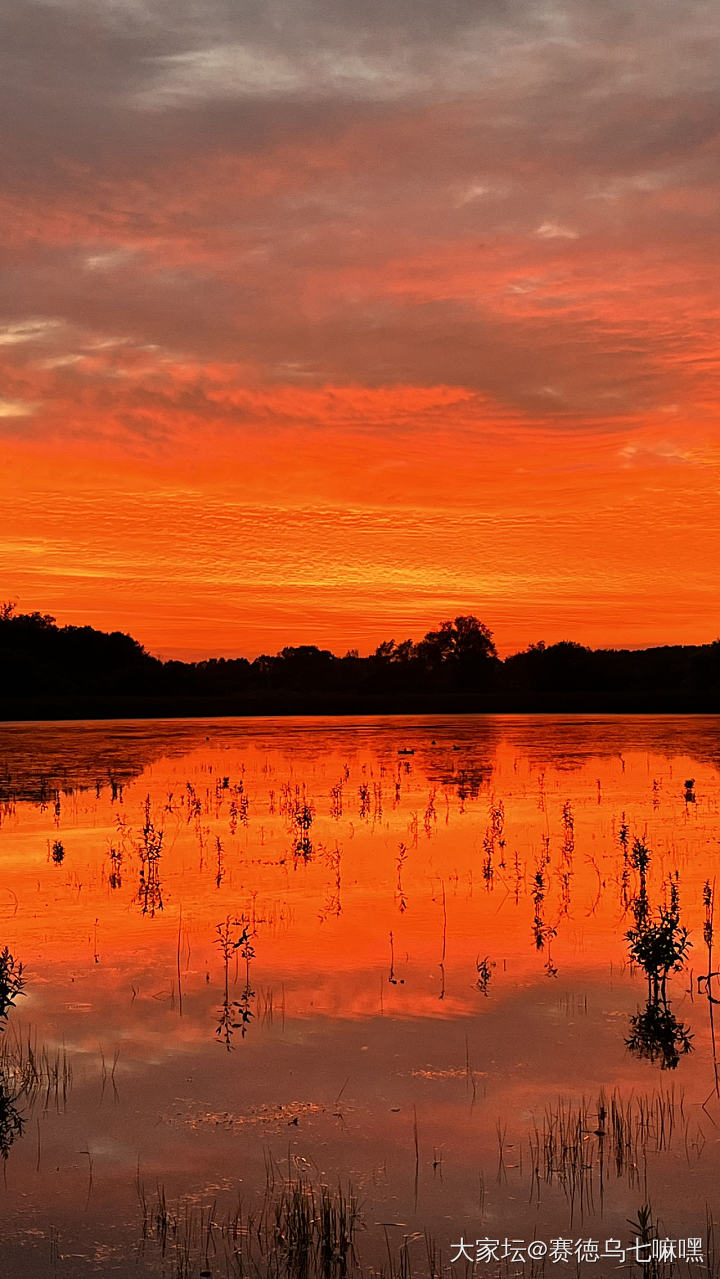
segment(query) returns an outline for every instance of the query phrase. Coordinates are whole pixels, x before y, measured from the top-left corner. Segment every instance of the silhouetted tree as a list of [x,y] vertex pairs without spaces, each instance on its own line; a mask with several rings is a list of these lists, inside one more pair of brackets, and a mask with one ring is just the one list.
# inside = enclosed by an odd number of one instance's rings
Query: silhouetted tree
[[453,621],[444,621],[438,630],[428,632],[417,647],[418,656],[432,668],[448,663],[467,664],[480,662],[497,656],[493,635],[487,626],[472,615],[457,616]]

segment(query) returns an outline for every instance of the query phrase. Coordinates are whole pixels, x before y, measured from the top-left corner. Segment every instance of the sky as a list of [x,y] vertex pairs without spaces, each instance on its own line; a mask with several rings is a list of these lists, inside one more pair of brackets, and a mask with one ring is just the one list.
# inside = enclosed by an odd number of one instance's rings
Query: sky
[[446,617],[473,612],[494,631],[500,653],[568,637],[597,647],[707,642],[720,636],[720,451],[718,357],[720,230],[720,11],[715,0],[289,0],[15,0],[0,17],[0,113],[4,121],[0,196],[0,597],[71,623],[128,631],[161,656],[254,655],[297,643],[368,652],[384,639],[419,638]]

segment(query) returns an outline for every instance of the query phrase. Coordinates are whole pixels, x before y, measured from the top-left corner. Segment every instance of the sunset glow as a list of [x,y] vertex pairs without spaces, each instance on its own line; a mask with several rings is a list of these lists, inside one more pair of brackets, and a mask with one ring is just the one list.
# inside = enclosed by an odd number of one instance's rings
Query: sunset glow
[[301,643],[369,652],[384,638],[417,638],[445,617],[472,611],[492,628],[502,655],[540,639],[618,646],[709,642],[720,634],[715,563],[720,545],[720,448],[717,338],[720,177],[717,160],[717,8],[705,2],[516,5],[360,3],[175,4],[169,14],[156,0],[25,2],[2,18],[4,114],[11,121],[0,201],[3,286],[0,317],[0,596],[72,623],[129,631],[160,656],[254,655]]

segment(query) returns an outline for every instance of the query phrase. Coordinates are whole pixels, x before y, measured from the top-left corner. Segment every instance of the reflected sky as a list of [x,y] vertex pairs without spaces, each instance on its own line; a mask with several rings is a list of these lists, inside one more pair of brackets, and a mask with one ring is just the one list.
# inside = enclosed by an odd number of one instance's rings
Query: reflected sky
[[[719,1123],[708,1003],[696,980],[708,970],[703,886],[714,879],[720,797],[716,718],[439,717],[430,719],[198,721],[3,727],[0,758],[13,785],[0,808],[0,912],[7,946],[24,967],[26,985],[0,1039],[0,1067],[24,1124],[7,1151],[3,1249],[30,1279],[50,1274],[51,1243],[84,1274],[97,1266],[137,1274],[137,1174],[184,1201],[258,1199],[269,1160],[281,1177],[297,1167],[330,1182],[349,1178],[362,1194],[367,1262],[385,1245],[378,1222],[402,1222],[405,1233],[431,1231],[445,1248],[461,1231],[542,1238],[581,1225],[565,1185],[533,1175],[533,1142],[563,1098],[597,1114],[597,1097],[676,1097],[674,1142],[659,1149],[655,1129],[620,1175],[609,1175],[584,1207],[582,1233],[616,1235],[650,1198],[671,1234],[701,1234],[704,1201],[719,1168],[714,1123]],[[628,963],[627,933],[640,880],[631,856],[635,839],[650,850],[647,891],[651,912],[658,912],[676,873],[682,921],[693,942],[686,967],[667,979],[668,1008],[693,1038],[673,1070],[627,1049],[633,1022],[646,1006],[646,976]],[[67,1093],[22,1094],[19,1071],[27,1036],[52,1059],[60,1052],[72,1070]],[[38,777],[77,780],[34,794]],[[159,1262],[149,1246],[141,1261],[149,1274]]]

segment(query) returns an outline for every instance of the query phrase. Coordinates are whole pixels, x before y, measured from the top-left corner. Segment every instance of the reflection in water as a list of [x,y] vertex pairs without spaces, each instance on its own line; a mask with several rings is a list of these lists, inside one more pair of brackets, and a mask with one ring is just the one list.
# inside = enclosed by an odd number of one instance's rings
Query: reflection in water
[[341,888],[342,884],[342,853],[336,841],[334,848],[324,850],[324,859],[330,873],[330,880],[325,904],[319,912],[319,919],[323,922],[332,917],[338,918],[342,912]]
[[146,797],[144,812],[144,820],[137,850],[140,866],[137,900],[141,905],[143,914],[149,914],[152,919],[157,911],[163,909],[162,888],[160,877],[160,863],[164,833],[162,829],[157,830],[151,817],[151,803],[150,796]]
[[9,1152],[15,1140],[22,1135],[24,1121],[14,1103],[16,1099],[12,1093],[9,1081],[4,1071],[0,1070],[0,1154],[4,1160],[8,1159]]
[[636,926],[626,933],[632,960],[644,969],[648,983],[648,1000],[645,1009],[631,1018],[631,1035],[625,1041],[631,1052],[654,1063],[658,1059],[663,1069],[676,1069],[681,1056],[691,1051],[693,1037],[688,1028],[674,1016],[667,997],[667,983],[670,973],[682,972],[690,945],[689,931],[680,921],[678,871],[665,881],[665,900],[658,908],[654,917],[648,895],[647,880],[651,857],[650,851],[640,839],[635,839],[629,864],[639,873],[639,892],[631,904]]
[[[0,1032],[4,1033],[0,1045],[0,1154],[6,1162],[12,1145],[23,1133],[28,1111],[41,1101],[46,1111],[52,1102],[58,1111],[66,1105],[71,1076],[65,1051],[53,1054],[29,1037],[23,1039],[11,1029],[8,1033],[8,1017],[18,995],[25,994],[25,980],[23,976],[23,965],[4,947],[0,955]],[[24,1105],[24,1113],[20,1109],[18,1103]]]
[[[681,719],[417,717],[404,719],[248,721],[3,728],[0,736],[6,776],[27,778],[0,810],[0,913],[9,955],[22,955],[33,985],[0,1039],[8,1182],[0,1246],[10,1272],[47,1279],[47,1239],[57,1230],[78,1279],[95,1272],[136,1274],[137,1177],[165,1189],[149,1205],[143,1274],[169,1273],[187,1244],[189,1274],[238,1275],[252,1220],[284,1203],[304,1230],[305,1213],[338,1210],[337,1185],[355,1184],[363,1218],[357,1273],[429,1274],[449,1279],[448,1238],[509,1237],[622,1236],[650,1200],[667,1234],[701,1234],[696,1211],[720,1165],[711,1125],[720,1121],[714,1027],[713,860],[719,809],[716,722]],[[41,1093],[26,1090],[11,1034],[28,1037],[21,1013],[46,1054],[48,1081],[74,1068],[73,1096],[28,1115]],[[74,747],[83,745],[86,788],[39,790],[32,778],[72,773]],[[681,973],[701,937],[708,956],[692,1003]],[[269,1230],[260,1236],[286,1274],[291,1262],[284,1240]],[[308,1264],[322,1273],[321,1239],[313,1222]],[[678,1094],[651,1091],[670,1066]]]
[[[170,1274],[178,1277],[225,1275],[238,1279],[282,1279],[341,1279],[357,1273],[356,1237],[362,1226],[360,1207],[352,1188],[333,1188],[296,1173],[277,1184],[274,1177],[268,1177],[261,1207],[255,1212],[244,1212],[240,1204],[221,1218],[214,1207],[210,1208],[189,1199],[176,1205],[169,1205],[163,1188],[158,1186],[153,1200],[148,1198],[142,1178],[136,1180],[142,1219],[139,1255],[146,1261],[152,1258],[151,1250]],[[411,1279],[407,1265],[398,1271],[398,1279]]]
[[[5,1053],[0,1062],[0,1154],[5,1161],[8,1157],[9,1151],[16,1138],[22,1135],[23,1121],[14,1103],[17,1098],[10,1081],[9,1072],[5,1065]],[[23,971],[22,965],[10,952],[6,945],[0,953],[0,1032],[4,1031],[10,1011],[14,1007],[17,996],[23,993],[25,983],[22,975]]]
[[693,1036],[686,1025],[678,1021],[664,996],[650,999],[644,1009],[630,1018],[631,1035],[625,1041],[630,1051],[638,1057],[654,1062],[659,1061],[663,1069],[676,1069],[681,1056],[691,1051]]
[[[216,1034],[230,1052],[234,1033],[238,1029],[244,1039],[253,1016],[252,1003],[256,995],[250,984],[250,962],[256,955],[251,941],[255,935],[248,926],[237,919],[231,920],[229,915],[224,922],[216,926],[216,944],[220,947],[224,968],[223,1001]],[[245,967],[245,982],[239,1000],[230,1000],[230,959],[238,957],[243,960]]]
[[[289,813],[293,837],[293,855],[307,861],[311,859],[314,853],[314,847],[309,833],[315,817],[313,805],[308,802],[306,796],[300,794],[297,787],[294,798],[284,794],[282,804],[283,810]],[[365,815],[361,810],[361,816]]]

